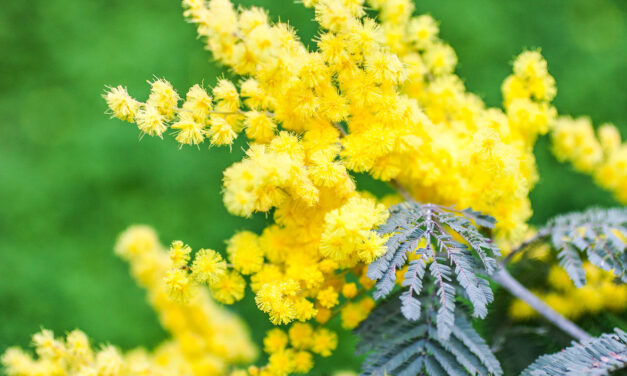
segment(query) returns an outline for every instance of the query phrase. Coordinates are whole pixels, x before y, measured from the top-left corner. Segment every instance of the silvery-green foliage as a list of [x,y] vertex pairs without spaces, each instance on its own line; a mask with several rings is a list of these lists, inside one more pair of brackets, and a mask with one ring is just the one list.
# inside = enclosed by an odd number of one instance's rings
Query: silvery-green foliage
[[477,334],[463,310],[459,310],[454,318],[452,332],[447,340],[443,340],[439,334],[437,326],[437,311],[441,301],[432,293],[428,294],[429,286],[418,298],[422,312],[420,321],[407,320],[401,312],[400,292],[395,294],[377,307],[355,331],[359,339],[357,350],[357,354],[367,354],[362,366],[361,376],[377,376],[392,375],[396,376],[433,375],[502,375],[500,364],[481,337]]
[[561,376],[606,375],[613,371],[627,368],[627,334],[619,329],[615,329],[614,333],[605,334],[584,343],[580,343],[574,342],[572,346],[554,354],[541,356],[535,362],[522,372],[522,376]]
[[468,209],[462,211],[433,204],[420,204],[413,202],[404,202],[390,208],[391,215],[387,222],[378,229],[378,233],[390,236],[386,244],[387,252],[369,265],[368,277],[377,281],[374,295],[375,299],[381,299],[389,295],[395,287],[396,272],[404,266],[410,253],[420,257],[410,261],[402,283],[404,290],[400,295],[402,313],[408,320],[418,320],[421,315],[421,302],[418,298],[422,290],[423,280],[428,272],[440,302],[437,314],[438,334],[443,341],[449,337],[455,321],[455,308],[456,286],[459,286],[474,308],[473,316],[484,318],[487,313],[487,306],[493,299],[492,291],[486,278],[496,267],[495,258],[499,253],[491,239],[480,233],[476,226],[493,227],[495,222],[493,218]]
[[593,208],[582,212],[574,213],[558,216],[549,222],[544,228],[540,229],[539,233],[549,237],[552,245],[558,252],[559,264],[565,269],[576,286],[581,287],[586,284],[585,272],[582,266],[582,256],[587,257],[590,262],[602,269],[608,271],[613,271],[617,277],[621,278],[623,282],[627,282],[627,245],[624,241],[627,237],[627,208],[602,209],[598,208]]

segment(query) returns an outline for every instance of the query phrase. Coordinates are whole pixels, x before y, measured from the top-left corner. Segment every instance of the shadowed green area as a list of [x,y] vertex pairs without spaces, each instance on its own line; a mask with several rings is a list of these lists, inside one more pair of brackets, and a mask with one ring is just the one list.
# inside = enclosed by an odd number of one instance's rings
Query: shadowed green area
[[[59,333],[79,327],[97,342],[111,342],[126,349],[140,345],[153,346],[165,337],[142,292],[128,275],[127,266],[111,253],[116,235],[130,224],[143,223],[156,227],[163,243],[182,238],[193,247],[224,248],[223,240],[239,229],[260,230],[266,217],[259,215],[250,220],[229,216],[221,203],[220,182],[222,169],[241,157],[241,141],[230,153],[228,148],[179,148],[169,136],[164,141],[146,136],[140,141],[136,127],[107,117],[101,95],[105,85],[125,84],[131,94],[143,100],[149,92],[145,81],[157,76],[169,79],[181,93],[198,81],[211,86],[223,72],[203,49],[192,25],[185,23],[178,0],[125,1],[119,0],[35,0],[7,2],[0,13],[0,45],[4,46],[0,66],[0,334],[0,351],[13,344],[27,346],[31,335],[43,325]],[[510,61],[525,48],[541,48],[558,83],[558,95],[554,103],[562,114],[590,115],[596,125],[613,121],[627,137],[626,45],[627,35],[627,1],[565,1],[427,0],[417,3],[419,13],[430,12],[441,24],[441,35],[458,51],[460,74],[469,89],[483,97],[489,105],[500,105],[500,84],[510,71]],[[541,180],[533,192],[534,223],[541,223],[554,214],[593,205],[616,205],[611,195],[594,186],[591,180],[554,161],[543,138],[536,147]],[[287,0],[247,0],[240,3],[267,6],[274,19],[288,20],[306,41],[316,34],[313,12]],[[337,356],[320,361],[314,375],[333,369],[355,368],[359,362],[352,358],[352,338],[343,335]],[[260,339],[268,321],[248,302],[234,306],[251,323],[256,340]],[[381,189],[382,185],[359,178],[360,186]]]

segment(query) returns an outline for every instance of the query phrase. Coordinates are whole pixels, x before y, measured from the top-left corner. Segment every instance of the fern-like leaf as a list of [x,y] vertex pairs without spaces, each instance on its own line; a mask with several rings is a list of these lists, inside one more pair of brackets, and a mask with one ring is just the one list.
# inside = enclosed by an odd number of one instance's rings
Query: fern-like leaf
[[429,275],[434,282],[440,303],[438,314],[438,329],[442,339],[447,339],[454,322],[456,286],[461,286],[463,293],[471,303],[474,309],[473,313],[475,317],[485,317],[487,313],[487,306],[494,298],[486,276],[493,272],[496,267],[495,258],[499,253],[493,242],[479,231],[475,224],[493,228],[495,222],[493,218],[470,209],[460,211],[452,208],[431,204],[420,204],[413,202],[405,202],[391,207],[389,221],[378,229],[379,233],[389,235],[386,245],[387,252],[369,265],[368,276],[377,282],[374,294],[375,300],[387,297],[395,288],[396,272],[406,264],[409,253],[418,256],[411,260],[402,284],[406,291],[399,295],[402,302],[402,312],[408,320],[420,319],[421,305],[417,297],[421,292],[426,266],[429,259]]
[[401,312],[401,303],[397,297],[402,293],[398,292],[377,307],[370,315],[355,331],[359,339],[357,350],[358,354],[367,354],[362,369],[362,376],[382,376],[386,375],[403,376],[412,376],[421,374],[434,375],[501,375],[502,371],[500,365],[484,341],[473,329],[464,312],[458,312],[453,318],[452,330],[448,340],[443,340],[440,335],[436,323],[441,301],[439,297],[423,292],[417,299],[421,300],[422,321],[408,321]]
[[593,208],[583,212],[573,213],[559,216],[550,221],[539,233],[545,234],[549,237],[553,247],[557,250],[559,263],[568,273],[573,282],[577,287],[581,287],[586,283],[585,272],[582,266],[582,256],[586,256],[590,262],[604,270],[611,271],[624,282],[627,282],[627,227],[627,208],[602,209]]
[[541,356],[535,362],[522,372],[522,376],[545,376],[580,375],[606,375],[613,371],[625,368],[627,368],[627,334],[619,329],[615,329],[615,333],[604,334],[599,337],[583,343],[574,342],[572,346],[554,354]]

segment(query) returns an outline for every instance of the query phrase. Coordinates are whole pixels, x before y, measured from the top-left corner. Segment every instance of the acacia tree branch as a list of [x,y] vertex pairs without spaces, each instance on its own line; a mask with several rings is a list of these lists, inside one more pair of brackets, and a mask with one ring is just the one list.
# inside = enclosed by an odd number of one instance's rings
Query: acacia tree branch
[[[494,281],[498,283],[512,294],[522,300],[534,309],[541,315],[565,332],[580,341],[584,341],[592,338],[586,332],[557,312],[537,297],[507,272],[505,266],[515,255],[534,243],[539,241],[550,234],[540,231],[534,236],[521,244],[504,258],[496,272],[491,276]],[[389,184],[407,201],[416,201],[409,192],[396,179],[392,179]],[[340,123],[333,123],[343,137],[347,135],[347,132]]]
[[579,341],[585,341],[591,339],[591,336],[572,322],[557,312],[522,285],[513,277],[509,273],[504,267],[501,267],[491,276],[494,281],[498,283],[513,295],[525,302],[545,318],[563,331]]
[[523,251],[528,247],[536,243],[541,241],[550,235],[550,230],[545,228],[535,234],[535,235],[521,243],[521,244],[504,257],[501,262],[501,266],[504,267],[510,261],[518,254]]

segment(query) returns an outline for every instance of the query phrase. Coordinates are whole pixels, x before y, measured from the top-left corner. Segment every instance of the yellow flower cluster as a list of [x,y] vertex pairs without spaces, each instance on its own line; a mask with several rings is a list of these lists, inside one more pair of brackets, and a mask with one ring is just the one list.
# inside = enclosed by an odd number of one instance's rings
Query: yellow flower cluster
[[[181,356],[191,368],[193,375],[223,375],[231,364],[249,362],[255,358],[256,350],[250,341],[247,330],[242,322],[236,317],[215,304],[209,297],[206,291],[198,289],[190,293],[191,283],[182,269],[177,269],[172,266],[181,267],[187,263],[190,257],[191,249],[181,242],[174,242],[167,253],[160,244],[154,230],[145,226],[133,226],[121,234],[114,251],[130,263],[132,274],[139,284],[147,290],[149,302],[158,314],[160,323],[173,337],[172,342],[180,348]],[[195,278],[222,279],[221,275],[229,275],[219,255],[209,249],[197,253],[193,267]],[[180,298],[186,297],[187,301],[169,298],[173,294]]]
[[[498,235],[503,238],[519,235],[531,213],[528,194],[537,179],[532,149],[536,136],[547,132],[556,112],[549,102],[555,96],[555,85],[540,54],[535,51],[524,52],[515,62],[513,75],[506,79],[503,88],[505,111],[486,107],[478,97],[466,91],[460,78],[453,73],[457,61],[453,48],[438,38],[437,23],[428,15],[412,17],[413,5],[410,0],[381,1],[371,0],[368,5],[379,12],[380,23],[366,16],[364,1],[332,0],[306,1],[305,5],[314,7],[317,21],[322,29],[317,41],[318,51],[310,52],[286,23],[271,24],[264,10],[257,8],[236,10],[229,0],[184,0],[185,14],[197,27],[215,58],[243,77],[238,87],[223,78],[212,91],[213,99],[198,85],[191,88],[182,107],[177,107],[179,96],[165,80],[154,80],[147,103],[138,103],[121,87],[112,88],[105,96],[114,116],[137,123],[144,133],[161,136],[169,124],[178,131],[177,140],[184,144],[197,144],[209,136],[212,144],[230,144],[242,129],[252,144],[245,159],[225,171],[225,204],[232,213],[245,216],[275,207],[300,205],[304,208],[334,209],[355,190],[347,171],[367,172],[377,179],[400,182],[414,197],[424,201],[474,207],[498,218]],[[374,258],[377,252],[363,255],[362,259]],[[331,199],[323,197],[331,193],[339,197]]]
[[[169,126],[177,132],[176,138],[180,144],[200,144],[207,137],[212,145],[230,145],[240,133],[249,139],[245,157],[224,171],[224,203],[230,213],[246,217],[260,211],[274,220],[258,234],[246,231],[237,233],[227,242],[226,261],[214,250],[200,250],[191,258],[191,249],[178,241],[171,245],[164,290],[179,303],[196,301],[195,285],[206,283],[216,301],[229,304],[243,298],[247,278],[257,305],[274,324],[302,328],[311,319],[323,324],[339,314],[344,328],[355,328],[375,305],[369,297],[356,301],[373,283],[364,275],[364,266],[385,253],[385,239],[374,230],[388,219],[385,205],[367,193],[358,192],[350,173],[364,173],[388,182],[420,201],[474,208],[497,218],[495,237],[504,244],[522,239],[531,210],[528,195],[538,177],[532,148],[538,136],[548,133],[557,115],[550,103],[556,93],[555,84],[539,51],[525,51],[514,62],[513,74],[503,81],[503,109],[488,108],[479,97],[466,91],[461,79],[454,73],[457,58],[453,49],[438,37],[438,24],[428,15],[413,16],[412,0],[304,0],[304,5],[315,9],[315,19],[321,28],[312,51],[301,42],[293,29],[285,23],[271,23],[265,10],[256,7],[236,9],[230,0],[183,0],[186,16],[197,28],[215,58],[241,78],[237,82],[220,79],[209,95],[201,86],[194,85],[179,108],[180,97],[166,80],[153,80],[150,95],[144,104],[132,98],[122,86],[111,88],[104,96],[114,117],[135,123],[144,134],[161,136]],[[289,349],[286,333],[274,331],[268,334],[266,349],[271,355],[268,366],[248,370],[249,374],[280,375],[310,368],[311,355],[296,345]],[[336,337],[320,334],[320,344],[311,346],[311,352],[325,355],[335,347]]]
[[145,103],[132,98],[124,87],[120,86],[110,88],[104,96],[112,115],[119,119],[135,123],[143,134],[161,137],[168,128],[175,130],[177,141],[181,144],[196,145],[204,142],[205,138],[209,138],[211,145],[230,145],[236,136],[236,132],[241,130],[241,118],[244,114],[239,111],[240,103],[239,94],[233,83],[224,79],[219,81],[212,91],[213,98],[199,85],[192,86],[186,94],[185,100],[179,109],[178,104],[181,99],[170,83],[162,79],[156,79],[150,82],[151,88],[150,94]]
[[307,373],[313,368],[313,359],[312,352],[325,357],[330,356],[332,352],[337,346],[337,335],[327,329],[323,328],[314,329],[311,325],[304,323],[296,323],[290,327],[288,333],[280,329],[276,328],[267,332],[264,341],[264,350],[269,356],[268,365],[260,368],[256,367],[251,367],[248,369],[249,375],[258,376],[285,375],[291,373]]
[[[578,289],[572,282],[566,271],[562,267],[555,265],[551,268],[548,277],[548,282],[554,291],[546,292],[534,292],[547,304],[566,317],[576,319],[586,314],[597,314],[603,311],[623,312],[627,307],[627,286],[615,283],[615,277],[613,273],[604,271],[586,261],[582,266],[586,272],[586,285]],[[516,320],[526,320],[537,317],[537,312],[523,301],[516,299],[509,308],[510,316]]]
[[583,117],[574,119],[569,117],[559,117],[551,134],[552,138],[553,151],[558,160],[570,162],[577,171],[592,175],[600,186],[613,192],[618,200],[622,203],[627,203],[627,143],[621,141],[621,137],[617,128],[611,124],[605,124],[599,127],[596,133],[589,118]]
[[16,347],[8,349],[1,358],[7,376],[73,375],[78,376],[99,375],[108,376],[173,375],[190,376],[204,374],[194,372],[185,358],[183,350],[177,342],[166,342],[160,345],[151,353],[141,348],[136,349],[123,354],[115,346],[105,345],[96,350],[91,346],[87,337],[82,331],[75,330],[67,334],[65,338],[54,338],[52,331],[45,329],[33,336],[33,344],[35,348],[36,357]]
[[[79,376],[137,376],[144,375],[167,376],[171,375],[194,376],[226,375],[231,371],[234,364],[251,362],[256,356],[257,351],[250,341],[247,330],[239,319],[212,302],[206,292],[197,291],[186,304],[168,298],[172,277],[167,271],[173,264],[181,266],[189,260],[190,248],[180,242],[174,242],[169,254],[163,250],[154,231],[147,226],[134,226],[121,234],[114,251],[130,263],[132,273],[139,284],[147,290],[149,302],[158,314],[161,324],[173,336],[151,352],[141,348],[123,354],[115,346],[105,345],[94,351],[85,334],[78,330],[71,331],[64,339],[55,339],[51,331],[45,329],[32,337],[37,358],[18,348],[9,348],[0,359],[8,376],[74,375]],[[198,265],[198,273],[205,272],[208,278],[219,273],[214,269],[207,269]]]

